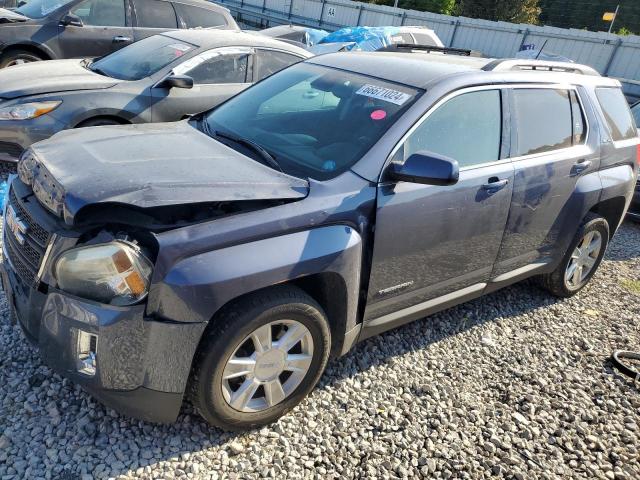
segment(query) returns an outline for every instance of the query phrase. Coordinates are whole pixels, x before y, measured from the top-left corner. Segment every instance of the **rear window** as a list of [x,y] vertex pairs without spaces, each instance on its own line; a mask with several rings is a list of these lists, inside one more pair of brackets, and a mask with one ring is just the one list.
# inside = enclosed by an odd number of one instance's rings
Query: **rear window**
[[566,90],[526,88],[513,90],[514,106],[514,113],[517,123],[517,156],[536,154],[563,148],[570,147],[573,143],[573,130],[572,107],[569,96],[569,92]]
[[615,141],[633,138],[638,134],[627,102],[622,92],[619,88],[597,88],[595,92],[603,112],[613,140]]
[[179,15],[185,23],[186,28],[192,28],[201,27],[205,28],[220,27],[226,26],[227,24],[225,17],[221,14],[215,11],[211,10],[178,3],[173,3]]

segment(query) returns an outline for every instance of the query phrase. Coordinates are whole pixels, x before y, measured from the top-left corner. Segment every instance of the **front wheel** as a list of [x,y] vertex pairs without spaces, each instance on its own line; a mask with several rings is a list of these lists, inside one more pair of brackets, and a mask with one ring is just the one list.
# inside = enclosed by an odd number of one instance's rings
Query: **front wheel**
[[299,403],[315,386],[326,366],[330,349],[330,333],[328,321],[321,307],[301,289],[283,286],[265,290],[225,309],[216,320],[217,328],[213,328],[201,342],[192,373],[190,388],[191,401],[201,416],[210,423],[226,430],[245,430],[272,422]]
[[12,50],[1,55],[0,56],[0,68],[2,68],[34,62],[44,60],[41,56],[26,50]]
[[609,225],[603,217],[593,214],[589,214],[576,234],[565,256],[557,268],[553,272],[539,276],[541,285],[553,294],[560,297],[568,297],[572,296],[585,287],[597,270],[604,256],[609,241]]

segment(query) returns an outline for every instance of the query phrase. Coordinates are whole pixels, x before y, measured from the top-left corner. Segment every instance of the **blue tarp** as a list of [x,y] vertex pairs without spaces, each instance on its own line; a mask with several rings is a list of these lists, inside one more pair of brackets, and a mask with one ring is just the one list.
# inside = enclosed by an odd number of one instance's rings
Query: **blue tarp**
[[320,44],[335,43],[352,43],[351,50],[374,51],[379,50],[395,43],[402,43],[392,41],[393,36],[399,34],[400,30],[398,27],[348,27],[333,32],[326,36],[319,42]]

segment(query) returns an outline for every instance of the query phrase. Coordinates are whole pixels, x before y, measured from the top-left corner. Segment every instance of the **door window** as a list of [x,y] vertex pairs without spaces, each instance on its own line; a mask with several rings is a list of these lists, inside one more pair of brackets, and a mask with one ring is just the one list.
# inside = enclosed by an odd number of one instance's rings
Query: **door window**
[[121,27],[126,25],[126,17],[124,0],[85,0],[72,9],[70,13],[79,17],[85,26],[106,26]]
[[619,88],[596,88],[596,95],[604,114],[613,140],[615,141],[627,139],[635,137],[637,133],[628,105],[622,92]]
[[173,6],[169,2],[158,0],[135,0],[135,9],[138,27],[149,28],[154,28],[177,29],[177,24],[176,15]]
[[257,61],[258,62],[257,69],[256,81],[266,78],[274,73],[302,60],[300,57],[288,53],[268,50],[258,50],[257,53],[258,56]]
[[175,68],[174,72],[180,74],[186,74],[193,78],[195,84],[226,84],[247,83],[247,77],[250,54],[245,51],[234,53],[223,53],[211,51],[189,60],[185,64]]
[[526,89],[513,89],[514,107],[514,116],[517,123],[516,141],[517,145],[517,152],[514,156],[537,154],[572,146],[573,129],[572,124],[572,109],[568,90],[526,88]]
[[497,161],[500,157],[502,123],[501,104],[501,95],[499,90],[483,90],[459,95],[447,101],[433,112],[426,119],[406,140],[403,149],[403,161],[415,152],[426,151],[443,155],[458,161],[460,168]]
[[220,27],[226,26],[227,24],[225,17],[216,11],[178,3],[173,3],[176,9],[178,14],[184,22],[186,28],[192,28],[201,27],[205,28]]

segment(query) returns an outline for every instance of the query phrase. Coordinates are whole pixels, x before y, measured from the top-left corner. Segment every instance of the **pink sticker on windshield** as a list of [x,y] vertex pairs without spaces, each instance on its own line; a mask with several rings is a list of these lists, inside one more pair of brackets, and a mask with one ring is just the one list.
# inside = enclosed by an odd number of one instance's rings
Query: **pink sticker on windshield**
[[386,111],[382,110],[375,110],[370,114],[370,118],[373,120],[383,120],[385,117],[386,119]]

